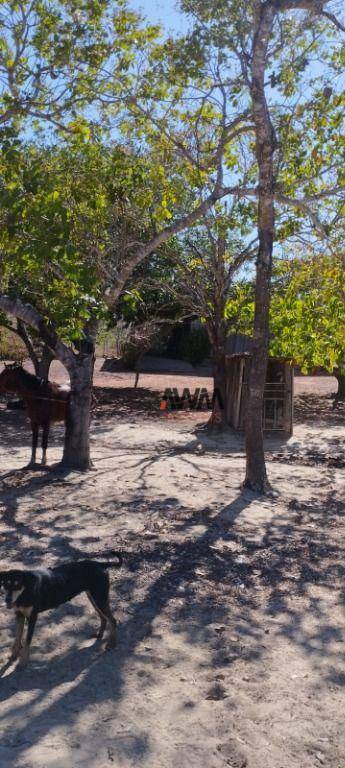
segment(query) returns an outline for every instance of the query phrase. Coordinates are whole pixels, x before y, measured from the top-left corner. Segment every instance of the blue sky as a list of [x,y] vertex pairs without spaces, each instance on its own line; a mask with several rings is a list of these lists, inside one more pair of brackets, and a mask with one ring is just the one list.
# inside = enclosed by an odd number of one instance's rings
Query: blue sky
[[159,22],[168,30],[183,31],[186,26],[186,17],[181,14],[177,9],[178,3],[173,0],[130,0],[130,5],[137,10],[141,10],[144,14],[151,22],[155,23]]

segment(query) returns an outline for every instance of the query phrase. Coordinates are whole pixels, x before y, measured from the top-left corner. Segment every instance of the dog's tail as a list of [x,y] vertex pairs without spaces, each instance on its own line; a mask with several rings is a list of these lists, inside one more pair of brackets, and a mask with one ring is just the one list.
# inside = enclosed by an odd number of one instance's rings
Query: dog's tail
[[117,562],[109,561],[96,561],[98,565],[102,566],[101,567],[106,569],[111,568],[119,568],[122,566],[123,562],[123,558],[120,552],[116,551],[112,551],[110,556],[114,556],[117,558]]

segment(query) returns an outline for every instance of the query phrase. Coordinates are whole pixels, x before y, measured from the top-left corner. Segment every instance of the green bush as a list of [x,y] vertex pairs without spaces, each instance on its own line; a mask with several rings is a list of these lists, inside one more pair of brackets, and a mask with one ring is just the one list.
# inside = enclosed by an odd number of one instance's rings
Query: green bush
[[9,330],[0,326],[0,359],[8,360],[21,363],[28,357],[28,354],[25,345],[17,335]]
[[202,363],[204,359],[210,355],[210,342],[206,330],[202,328],[193,330],[181,340],[180,351],[182,359],[186,360],[193,365],[198,365]]

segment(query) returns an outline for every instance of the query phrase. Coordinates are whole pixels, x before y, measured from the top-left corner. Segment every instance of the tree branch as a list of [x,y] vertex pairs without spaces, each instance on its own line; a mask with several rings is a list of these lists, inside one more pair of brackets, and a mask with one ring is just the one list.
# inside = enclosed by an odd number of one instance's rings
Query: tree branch
[[108,290],[106,296],[106,301],[109,307],[113,308],[128,278],[132,273],[135,267],[170,238],[182,231],[188,228],[203,216],[211,207],[216,201],[229,194],[235,194],[244,196],[244,191],[239,186],[223,188],[216,185],[211,194],[192,211],[188,214],[182,217],[156,234],[149,242],[140,246],[128,260],[114,280],[113,284]]
[[317,214],[311,207],[311,204],[325,197],[328,197],[341,191],[341,187],[337,187],[330,190],[325,190],[313,196],[308,196],[304,198],[291,198],[279,192],[275,192],[275,200],[291,207],[298,208],[305,212],[315,228],[323,239],[328,237],[324,227]]
[[328,0],[272,0],[271,6],[272,4],[277,11],[294,10],[299,10],[299,9],[322,14],[324,6]]
[[34,365],[35,369],[38,367],[39,361],[37,356],[31,339],[24,324],[21,320],[17,318],[17,328],[15,331],[21,339],[25,345],[28,351],[30,357]]
[[345,32],[345,27],[337,18],[334,14],[327,11],[323,11],[322,10],[321,15],[327,18],[341,31]]
[[44,341],[69,372],[74,371],[76,366],[75,355],[58,337],[54,329],[47,324],[42,317],[32,305],[26,304],[18,298],[13,299],[0,292],[0,309],[9,314],[17,318],[23,323],[36,329]]
[[278,11],[293,10],[303,10],[317,14],[326,18],[341,31],[345,32],[345,27],[337,17],[331,12],[324,9],[324,6],[328,4],[329,0],[272,0],[273,4]]

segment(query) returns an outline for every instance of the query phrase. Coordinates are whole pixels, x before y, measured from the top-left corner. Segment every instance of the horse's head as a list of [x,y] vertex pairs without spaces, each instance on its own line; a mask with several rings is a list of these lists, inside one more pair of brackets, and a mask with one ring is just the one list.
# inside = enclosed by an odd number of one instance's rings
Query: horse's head
[[23,369],[19,364],[15,363],[5,365],[4,369],[0,375],[0,393],[11,392],[15,392],[17,387],[18,381],[19,376],[20,378],[20,373]]

